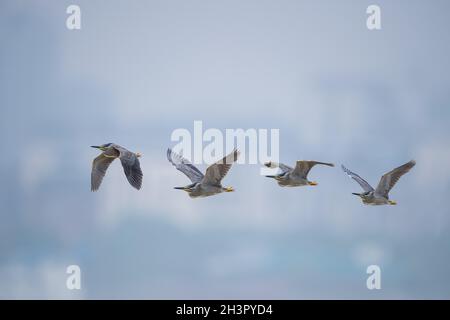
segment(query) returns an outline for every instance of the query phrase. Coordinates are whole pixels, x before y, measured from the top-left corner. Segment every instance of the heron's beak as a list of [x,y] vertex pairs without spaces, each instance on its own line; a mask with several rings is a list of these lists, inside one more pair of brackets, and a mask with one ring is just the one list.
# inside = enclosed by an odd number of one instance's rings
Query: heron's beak
[[174,189],[186,191],[186,192],[191,190],[189,189],[191,188],[185,187],[174,187]]
[[357,193],[352,193],[352,194],[357,196],[361,196],[361,194]]
[[233,187],[225,187],[224,190],[226,192],[234,192],[235,190],[234,191]]
[[276,179],[276,176],[272,175],[268,175],[264,177],[272,178]]
[[389,200],[389,204],[392,205],[397,205],[397,203],[398,202],[394,201]]
[[317,186],[318,184],[318,183],[314,181],[311,181],[307,183],[311,186]]

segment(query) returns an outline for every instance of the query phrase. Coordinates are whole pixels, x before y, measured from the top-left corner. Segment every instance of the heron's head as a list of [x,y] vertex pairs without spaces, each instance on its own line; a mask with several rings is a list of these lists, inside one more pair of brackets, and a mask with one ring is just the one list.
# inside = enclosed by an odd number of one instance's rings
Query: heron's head
[[352,193],[352,194],[357,196],[361,198],[363,198],[363,194],[357,193]]
[[90,146],[93,148],[100,149],[101,151],[105,151],[106,149],[112,145],[112,143],[106,143],[108,144],[104,144],[97,146]]
[[235,191],[233,187],[224,187],[223,190],[225,192],[234,192]]

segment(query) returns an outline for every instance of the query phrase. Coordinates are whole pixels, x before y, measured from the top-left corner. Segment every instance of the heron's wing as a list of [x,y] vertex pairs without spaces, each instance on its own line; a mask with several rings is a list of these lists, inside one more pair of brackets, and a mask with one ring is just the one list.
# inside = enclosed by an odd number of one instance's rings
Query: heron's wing
[[202,180],[204,176],[199,170],[186,159],[184,158],[180,155],[174,152],[170,149],[168,149],[167,152],[167,157],[170,163],[172,163],[176,168],[177,169],[183,173],[194,183],[198,182]]
[[91,191],[97,191],[99,188],[110,164],[119,156],[119,152],[112,148],[105,151],[93,160],[92,166],[91,177]]
[[318,164],[327,166],[334,167],[334,164],[330,163],[321,162],[315,161],[306,161],[300,160],[296,162],[296,165],[293,171],[293,173],[306,179],[308,174],[312,167]]
[[358,175],[357,174],[352,172],[345,167],[346,166],[341,165],[342,168],[345,173],[347,173],[347,175],[356,181],[362,187],[365,192],[369,192],[374,190],[367,181],[366,181]]
[[269,168],[279,168],[281,169],[283,173],[292,171],[293,169],[293,168],[284,164],[271,161],[270,162],[266,162],[264,165]]
[[382,176],[378,185],[375,192],[386,197],[391,189],[392,189],[397,182],[401,176],[408,172],[411,168],[415,166],[416,162],[413,160],[407,163],[400,166],[387,173]]
[[141,169],[139,160],[136,154],[122,147],[116,147],[120,153],[120,158],[125,175],[129,183],[135,188],[139,190],[142,186],[143,174]]
[[228,155],[219,161],[213,164],[208,167],[205,173],[205,177],[203,178],[202,183],[213,185],[220,185],[221,181],[225,176],[233,164],[237,159],[239,155],[239,151],[235,149]]

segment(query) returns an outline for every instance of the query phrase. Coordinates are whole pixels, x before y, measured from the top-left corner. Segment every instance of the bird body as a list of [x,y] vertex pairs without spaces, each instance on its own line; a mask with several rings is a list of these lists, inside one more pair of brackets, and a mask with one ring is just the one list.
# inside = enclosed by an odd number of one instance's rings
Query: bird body
[[236,161],[239,155],[239,151],[235,150],[221,160],[209,166],[204,175],[193,165],[185,158],[169,149],[167,152],[167,157],[170,163],[172,163],[178,170],[182,172],[190,179],[192,183],[183,187],[175,187],[175,189],[186,191],[192,199],[193,198],[206,197],[218,194],[224,192],[231,192],[235,190],[231,187],[224,187],[221,185],[221,181],[225,176],[231,167],[232,163]]
[[308,180],[307,176],[312,167],[318,164],[327,166],[334,167],[334,164],[330,163],[321,162],[315,161],[310,161],[298,160],[296,164],[295,168],[282,164],[283,163],[269,162],[265,163],[265,166],[271,168],[280,168],[282,172],[277,175],[273,175],[265,176],[274,179],[278,182],[279,186],[285,187],[289,187],[308,186],[306,185],[314,186],[318,184],[317,182],[311,181]]
[[411,168],[415,166],[416,162],[412,160],[400,166],[383,175],[380,180],[378,185],[376,189],[375,189],[365,180],[355,173],[349,170],[345,166],[341,166],[344,172],[350,177],[354,180],[363,188],[364,192],[362,193],[351,193],[360,197],[363,203],[367,205],[396,205],[397,203],[389,199],[388,193],[394,186],[402,175],[406,174]]
[[97,191],[100,186],[108,168],[113,161],[118,158],[120,159],[126,177],[131,186],[139,190],[141,188],[143,175],[140,166],[139,157],[142,156],[138,153],[134,153],[119,145],[112,143],[109,143],[98,146],[91,146],[104,152],[95,158],[92,164],[91,179],[91,191]]
[[285,187],[294,187],[310,185],[314,185],[314,182],[309,181],[306,179],[297,175],[293,174],[289,172],[287,172],[282,174],[271,176],[267,176],[265,177],[273,178],[277,181],[280,186]]

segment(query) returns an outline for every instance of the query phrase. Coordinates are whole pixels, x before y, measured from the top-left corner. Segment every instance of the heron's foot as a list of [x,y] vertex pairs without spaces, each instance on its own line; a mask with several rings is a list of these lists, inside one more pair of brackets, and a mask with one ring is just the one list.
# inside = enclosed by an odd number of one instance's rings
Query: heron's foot
[[142,154],[138,152],[134,154],[137,156],[135,157],[139,157],[137,158],[142,157]]
[[391,205],[397,205],[397,202],[395,201],[390,200],[387,202]]
[[318,183],[314,181],[311,181],[307,183],[311,186],[317,186],[318,184]]
[[234,191],[233,187],[225,187],[224,190],[226,192],[234,192]]

